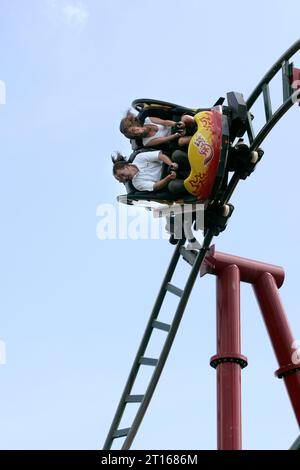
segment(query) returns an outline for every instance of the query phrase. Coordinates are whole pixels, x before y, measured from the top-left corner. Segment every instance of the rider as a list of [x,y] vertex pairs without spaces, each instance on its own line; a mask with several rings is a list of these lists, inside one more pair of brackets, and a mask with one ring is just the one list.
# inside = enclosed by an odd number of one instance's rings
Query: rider
[[161,119],[157,117],[146,117],[143,125],[134,114],[129,110],[126,115],[121,121],[120,126],[120,131],[129,139],[141,138],[144,147],[156,147],[177,140],[180,147],[186,147],[188,144],[191,138],[188,134],[194,133],[196,124],[193,117],[189,115],[183,115],[180,121],[176,123],[175,121]]
[[[119,152],[114,156],[112,156],[113,166],[113,175],[118,181],[123,183],[131,181],[134,187],[139,191],[158,191],[167,187],[169,191],[175,194],[182,194],[186,193],[183,182],[184,179],[188,176],[190,169],[187,157],[185,153],[178,150],[173,153],[172,160],[165,154],[161,151],[140,152],[135,158],[133,163],[128,162],[126,158]],[[164,176],[164,169],[163,162],[169,167],[169,174]]]

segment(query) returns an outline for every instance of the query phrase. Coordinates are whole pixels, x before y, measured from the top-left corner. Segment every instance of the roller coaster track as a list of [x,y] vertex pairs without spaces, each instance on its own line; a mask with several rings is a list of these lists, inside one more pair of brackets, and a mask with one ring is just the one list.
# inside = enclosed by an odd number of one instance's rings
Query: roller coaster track
[[[205,236],[202,247],[197,254],[184,248],[185,239],[178,242],[164,278],[138,350],[103,448],[105,450],[111,449],[114,439],[125,438],[121,450],[129,449],[135,437],[152,397],[171,348],[185,309],[203,261],[212,241],[214,234],[214,229],[208,229]],[[246,130],[249,140],[251,150],[256,150],[279,120],[300,98],[300,89],[293,91],[292,82],[300,78],[299,70],[294,68],[290,60],[300,48],[300,40],[298,40],[278,60],[262,79],[247,100],[247,116]],[[157,320],[167,292],[174,294],[180,298],[172,322],[168,324]],[[171,280],[181,256],[192,265],[191,270],[183,290],[171,284]],[[266,122],[256,136],[252,127],[251,108],[261,95],[263,96]],[[282,70],[283,100],[282,104],[273,112],[272,108],[269,84],[280,70]],[[160,329],[166,336],[159,358],[145,357],[146,350],[153,332]],[[132,390],[140,369],[144,367],[153,367],[153,372],[147,388],[144,394],[133,394]],[[138,409],[130,427],[122,428],[120,424],[126,407],[133,403],[139,403]],[[239,173],[235,172],[219,202],[220,205],[227,204],[240,179]],[[300,445],[298,441],[293,448]]]

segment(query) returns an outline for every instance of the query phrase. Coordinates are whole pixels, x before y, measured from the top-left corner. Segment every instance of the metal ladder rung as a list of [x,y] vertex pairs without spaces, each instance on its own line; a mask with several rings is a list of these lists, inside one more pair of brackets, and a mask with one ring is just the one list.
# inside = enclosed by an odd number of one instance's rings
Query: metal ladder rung
[[141,403],[144,397],[144,395],[128,395],[126,398],[126,402],[129,403]]
[[270,94],[269,84],[267,83],[265,83],[262,87],[263,96],[264,102],[265,114],[267,123],[271,118],[272,116],[272,108]]
[[283,97],[283,101],[286,101],[289,97],[291,94],[291,86],[289,80],[289,71],[290,73],[289,65],[289,61],[285,60],[282,64],[282,77]]
[[128,434],[130,430],[130,428],[125,428],[123,429],[119,429],[114,432],[113,437],[114,438],[126,437]]
[[139,361],[140,364],[147,365],[156,366],[158,361],[158,359],[143,357],[141,357]]
[[182,297],[183,291],[183,290],[175,286],[170,283],[167,283],[166,288],[166,290],[178,296],[178,297]]
[[154,328],[162,330],[168,332],[170,329],[171,325],[155,320],[154,320],[152,325],[153,327]]

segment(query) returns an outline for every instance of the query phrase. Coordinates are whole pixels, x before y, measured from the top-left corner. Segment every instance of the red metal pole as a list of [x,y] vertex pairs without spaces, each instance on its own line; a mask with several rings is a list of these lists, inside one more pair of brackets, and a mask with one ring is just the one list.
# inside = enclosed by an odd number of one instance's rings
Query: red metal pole
[[213,274],[217,275],[226,267],[234,264],[239,268],[241,281],[244,282],[253,284],[263,274],[267,272],[272,274],[279,288],[283,284],[285,275],[282,267],[258,261],[240,257],[225,253],[215,251],[215,247],[212,245],[202,265],[200,273],[202,276],[206,274]]
[[294,340],[285,312],[280,299],[278,289],[275,281],[273,277],[270,273],[266,272],[259,277],[253,285],[254,290],[274,349],[280,368],[275,374],[280,378],[284,378],[285,383],[299,426],[300,424],[300,366],[292,363],[292,355],[294,351],[292,347]]
[[247,359],[240,354],[240,275],[239,268],[235,265],[230,265],[222,270],[218,275],[217,280],[217,355],[211,358],[211,365],[217,369],[217,404],[218,450],[240,450],[242,445],[241,420],[241,367],[247,366]]

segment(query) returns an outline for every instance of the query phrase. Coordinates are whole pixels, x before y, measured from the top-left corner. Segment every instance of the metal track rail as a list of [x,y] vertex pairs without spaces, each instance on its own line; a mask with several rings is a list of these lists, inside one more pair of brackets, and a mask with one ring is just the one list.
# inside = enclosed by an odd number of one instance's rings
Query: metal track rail
[[[171,284],[171,280],[177,266],[180,256],[186,255],[184,248],[185,239],[178,242],[163,281],[135,358],[106,440],[103,449],[110,449],[115,438],[126,437],[121,450],[129,449],[134,439],[151,400],[167,359],[191,293],[202,264],[213,238],[213,229],[209,229],[206,233],[202,247],[198,254],[190,257],[192,266],[191,270],[183,290]],[[263,78],[247,100],[248,117],[247,130],[251,151],[257,149],[276,124],[291,107],[300,96],[300,89],[293,92],[290,81],[293,65],[288,62],[294,54],[300,50],[300,40],[298,40],[284,53]],[[167,292],[177,295],[180,299],[171,324],[167,324],[157,320]],[[281,67],[282,71],[283,97],[283,104],[273,113],[272,108],[269,84]],[[251,108],[261,94],[263,94],[266,122],[255,137],[251,122],[252,118],[250,112]],[[143,395],[130,394],[141,366],[154,366],[152,375],[147,388]],[[158,329],[167,333],[159,358],[149,358],[144,356],[153,332]],[[119,428],[126,406],[132,403],[140,403],[139,407],[130,428]],[[233,193],[240,179],[239,173],[235,171],[224,193],[218,202],[221,205],[227,204]],[[292,447],[299,449],[299,437]]]

